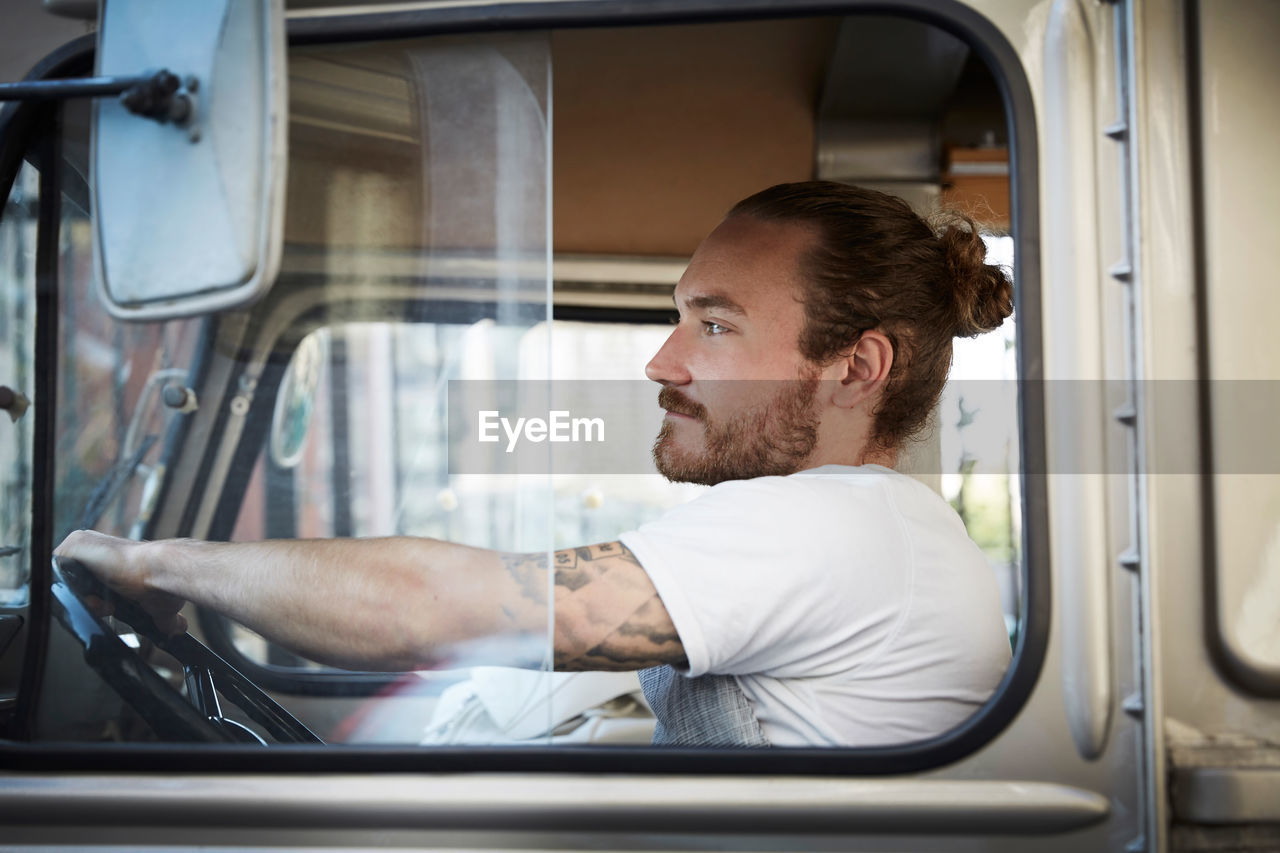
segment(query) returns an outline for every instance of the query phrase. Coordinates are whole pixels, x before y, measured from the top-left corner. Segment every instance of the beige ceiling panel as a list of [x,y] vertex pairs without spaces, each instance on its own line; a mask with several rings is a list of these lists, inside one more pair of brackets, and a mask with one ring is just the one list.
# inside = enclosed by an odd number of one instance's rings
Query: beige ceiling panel
[[558,252],[687,256],[736,200],[772,184],[813,177],[815,113],[820,87],[839,22],[835,19],[800,19],[670,27],[561,31],[553,34],[554,104],[554,191],[555,247]]

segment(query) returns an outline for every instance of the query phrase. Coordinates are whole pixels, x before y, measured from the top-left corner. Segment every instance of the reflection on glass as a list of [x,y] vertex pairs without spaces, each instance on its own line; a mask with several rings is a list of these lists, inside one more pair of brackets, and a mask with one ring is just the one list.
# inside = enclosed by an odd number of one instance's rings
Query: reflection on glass
[[[414,535],[510,551],[545,552],[550,545],[546,477],[479,486],[448,475],[445,450],[445,389],[450,378],[519,378],[523,358],[547,358],[520,346],[528,330],[547,315],[547,55],[543,37],[457,39],[299,50],[291,54],[291,170],[283,273],[266,312],[278,334],[257,343],[272,362],[287,362],[276,388],[274,367],[263,365],[261,392],[274,394],[272,422],[264,447],[230,474],[246,483],[231,539]],[[418,742],[449,687],[469,685],[468,659],[537,667],[549,658],[545,635],[494,639],[428,671],[371,682],[379,701],[332,700],[320,727],[327,740]],[[264,672],[314,672],[341,680],[342,674],[306,661],[225,620],[212,620],[210,630]],[[545,717],[547,681],[535,678],[510,685],[536,720]]]
[[[399,532],[439,536],[505,550],[545,553],[551,544],[546,479],[525,478],[476,502],[439,480],[430,444],[442,421],[431,384],[459,371],[515,378],[521,335],[548,315],[548,73],[545,37],[534,35],[300,50],[291,55],[291,158],[284,270],[269,296],[245,310],[167,323],[117,323],[110,318],[91,288],[89,226],[81,204],[68,203],[63,228],[55,541],[79,526],[133,538],[184,535],[201,539],[385,535]],[[418,742],[444,687],[467,675],[457,672],[364,681],[299,716],[327,740]],[[84,678],[74,653],[47,672],[41,736],[56,739],[153,739],[159,732],[96,678]],[[459,666],[470,656],[536,668],[551,657],[542,628],[530,636],[498,637],[456,653]],[[194,697],[176,661],[122,624],[115,627],[177,692]],[[317,669],[235,627],[227,651],[252,651],[265,666]],[[520,686],[535,718],[544,718],[548,683],[538,680]],[[226,624],[189,614],[195,630],[216,647]],[[238,722],[263,731],[238,708],[228,710]],[[359,694],[381,693],[373,704]]]

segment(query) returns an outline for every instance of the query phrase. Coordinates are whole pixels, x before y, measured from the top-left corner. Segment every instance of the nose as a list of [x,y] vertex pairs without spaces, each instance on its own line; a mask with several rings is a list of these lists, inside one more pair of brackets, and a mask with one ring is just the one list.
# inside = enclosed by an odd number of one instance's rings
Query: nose
[[665,386],[677,386],[687,384],[692,380],[683,355],[681,343],[682,327],[677,325],[657,352],[645,367],[646,376],[651,380]]

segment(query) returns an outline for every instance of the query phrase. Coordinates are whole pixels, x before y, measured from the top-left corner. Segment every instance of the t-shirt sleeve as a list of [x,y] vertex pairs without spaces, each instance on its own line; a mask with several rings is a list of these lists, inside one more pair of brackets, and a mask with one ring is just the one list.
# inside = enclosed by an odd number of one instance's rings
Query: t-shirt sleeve
[[905,555],[891,553],[902,544],[892,529],[871,537],[857,531],[894,524],[893,514],[831,500],[831,493],[801,478],[766,477],[720,484],[656,520],[620,537],[646,570],[674,623],[689,662],[688,674],[762,674],[786,678],[829,673],[855,665],[858,654],[870,654],[897,617],[902,596],[903,572],[874,572],[888,560],[903,560]]

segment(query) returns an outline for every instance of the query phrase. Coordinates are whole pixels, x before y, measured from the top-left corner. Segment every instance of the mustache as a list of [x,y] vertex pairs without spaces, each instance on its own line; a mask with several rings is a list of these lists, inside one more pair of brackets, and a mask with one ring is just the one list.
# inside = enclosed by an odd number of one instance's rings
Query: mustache
[[706,408],[702,405],[691,400],[681,392],[671,387],[663,387],[658,394],[658,403],[661,408],[667,411],[689,416],[701,420],[706,420]]

